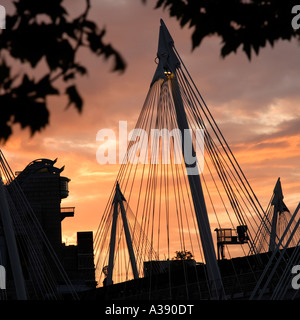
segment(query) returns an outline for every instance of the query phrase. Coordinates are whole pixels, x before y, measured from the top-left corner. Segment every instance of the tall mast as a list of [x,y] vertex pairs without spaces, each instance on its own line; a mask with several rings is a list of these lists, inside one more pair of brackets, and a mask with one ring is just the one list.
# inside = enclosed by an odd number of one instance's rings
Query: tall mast
[[278,239],[277,232],[277,225],[278,215],[279,215],[285,211],[290,212],[283,201],[283,196],[280,179],[279,177],[278,179],[274,189],[272,203],[270,203],[274,206],[273,211],[273,215],[272,220],[270,237],[269,246],[269,251],[274,251],[275,249],[276,243],[276,239]]
[[187,160],[184,150],[185,145],[192,146],[192,155],[194,155],[195,151],[193,146],[186,114],[182,100],[178,82],[176,76],[176,70],[180,67],[180,63],[173,49],[174,47],[174,42],[162,19],[161,21],[158,50],[157,56],[159,60],[158,66],[153,78],[152,84],[159,79],[163,79],[166,81],[171,81],[171,90],[176,111],[176,116],[178,127],[182,134],[182,152],[188,177],[189,184],[193,202],[196,217],[200,236],[204,254],[208,276],[210,284],[210,288],[214,298],[218,298],[222,297],[224,291],[213,242],[210,226],[198,168],[196,162],[191,166]]
[[113,203],[114,208],[113,215],[113,219],[111,232],[110,247],[109,259],[107,279],[107,285],[113,285],[112,279],[114,263],[115,246],[116,238],[116,230],[118,214],[118,206],[120,206],[123,224],[129,255],[132,268],[133,275],[135,280],[139,278],[136,261],[133,248],[132,241],[127,220],[125,207],[124,206],[123,201],[127,201],[120,190],[119,183],[117,182],[115,191],[115,195]]

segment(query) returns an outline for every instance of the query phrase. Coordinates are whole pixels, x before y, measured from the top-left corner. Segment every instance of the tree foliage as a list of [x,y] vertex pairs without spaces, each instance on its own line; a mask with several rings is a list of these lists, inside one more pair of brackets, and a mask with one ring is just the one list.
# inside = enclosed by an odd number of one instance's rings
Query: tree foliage
[[190,251],[184,250],[182,251],[177,251],[175,252],[176,254],[173,259],[174,260],[189,260],[193,259],[194,256],[193,255]]
[[[81,113],[83,106],[83,101],[77,89],[76,82],[76,77],[87,74],[86,67],[77,61],[77,54],[80,48],[87,48],[95,55],[114,59],[113,71],[123,71],[126,65],[123,59],[113,46],[104,42],[105,29],[99,29],[96,24],[87,18],[90,7],[90,1],[86,0],[86,8],[78,17],[71,19],[61,0],[17,0],[13,2],[15,9],[14,14],[6,16],[6,29],[1,31],[0,38],[0,105],[1,109],[0,126],[0,141],[6,141],[12,135],[12,126],[18,122],[22,128],[29,128],[32,135],[49,124],[49,112],[47,104],[47,96],[54,95],[66,94],[69,101],[67,106],[73,106]],[[40,63],[45,63],[47,71],[39,79],[35,78],[32,71],[37,69]],[[22,72],[18,71],[13,74],[13,66],[18,60],[22,65]],[[60,80],[59,89],[54,85]]]
[[175,17],[179,22],[181,27],[188,26],[193,29],[192,38],[192,45],[193,49],[199,46],[204,38],[213,35],[220,37],[222,41],[221,56],[224,57],[237,50],[240,46],[250,61],[253,51],[258,55],[261,48],[264,48],[268,42],[273,47],[277,40],[290,40],[294,38],[300,39],[300,29],[296,30],[292,29],[291,20],[293,19],[292,8],[300,2],[293,0],[191,0],[158,0],[156,4],[156,8],[162,8],[168,10],[171,17]]

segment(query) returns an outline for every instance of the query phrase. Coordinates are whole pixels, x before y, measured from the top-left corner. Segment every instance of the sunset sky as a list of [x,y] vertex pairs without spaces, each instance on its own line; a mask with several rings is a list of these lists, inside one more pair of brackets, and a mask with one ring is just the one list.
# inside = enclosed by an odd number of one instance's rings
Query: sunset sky
[[[175,19],[169,17],[167,12],[152,9],[156,1],[149,1],[144,6],[140,0],[93,0],[89,18],[98,23],[99,27],[107,26],[106,42],[111,42],[127,61],[127,69],[123,74],[111,73],[112,61],[104,61],[84,51],[80,51],[79,61],[88,68],[88,75],[78,80],[78,88],[84,100],[84,109],[81,115],[71,108],[65,110],[66,98],[62,96],[49,99],[49,105],[51,114],[50,125],[31,139],[29,131],[22,131],[15,125],[13,137],[1,148],[13,171],[23,170],[30,161],[40,158],[58,159],[57,167],[66,166],[63,175],[70,178],[70,196],[62,202],[62,206],[75,206],[75,218],[65,218],[62,224],[64,241],[74,244],[77,231],[96,230],[112,189],[119,167],[118,165],[100,165],[96,160],[96,153],[100,143],[96,139],[97,132],[104,128],[117,129],[119,121],[128,121],[128,129],[132,129],[140,112],[156,67],[154,60],[156,56],[160,18],[163,19],[174,39],[176,47],[196,84],[238,160],[263,207],[266,208],[278,177],[281,179],[286,205],[293,212],[300,200],[299,180],[300,176],[300,64],[300,44],[295,41],[289,42],[285,41],[277,42],[273,49],[269,45],[249,61],[244,53],[240,50],[224,59],[220,57],[220,39],[216,37],[206,38],[197,49],[191,51],[191,31],[187,28],[181,29]],[[75,0],[66,0],[66,8],[74,15],[81,10],[83,1]]]

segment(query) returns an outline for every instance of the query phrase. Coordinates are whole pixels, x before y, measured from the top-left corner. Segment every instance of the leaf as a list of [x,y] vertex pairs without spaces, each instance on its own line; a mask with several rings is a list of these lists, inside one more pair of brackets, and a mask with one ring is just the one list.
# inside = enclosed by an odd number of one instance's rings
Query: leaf
[[67,106],[67,108],[72,104],[74,104],[79,113],[81,113],[83,105],[83,101],[78,92],[75,86],[76,85],[71,85],[73,86],[69,86],[66,90],[66,94],[67,94],[69,98],[69,102]]
[[34,93],[36,89],[34,81],[30,80],[26,73],[25,75],[24,73],[22,84],[18,87],[13,89],[14,93],[18,94],[16,95],[25,96]]
[[243,50],[246,54],[250,62],[251,58],[251,47],[249,42],[244,42],[243,49]]
[[122,57],[117,53],[115,51],[115,67],[114,65],[113,71],[124,71],[126,67],[126,64]]
[[87,34],[87,38],[89,42],[89,46],[92,51],[96,53],[100,51],[102,49],[103,45],[100,36],[92,32],[91,32]]
[[87,73],[87,69],[83,66],[78,64],[75,64],[74,66],[78,72],[82,75],[85,75]]
[[71,79],[74,79],[75,75],[75,73],[74,72],[70,72],[70,73],[64,75],[63,78],[64,81],[67,81]]
[[37,84],[36,87],[37,97],[44,97],[44,98],[48,95],[55,95],[59,94],[59,91],[55,88],[52,85],[50,81],[50,75],[48,74],[42,78]]
[[10,67],[8,67],[5,60],[3,60],[3,62],[0,66],[0,85],[6,80],[9,78],[10,72]]
[[84,20],[82,24],[83,26],[89,29],[94,32],[96,31],[97,27],[95,23],[91,21],[85,20]]
[[12,102],[12,106],[14,109],[14,123],[19,123],[23,129],[29,126],[32,136],[35,132],[39,131],[47,125],[49,120],[49,113],[46,106],[45,102],[36,101],[35,99],[27,97],[28,98],[17,98]]
[[115,58],[115,63],[112,71],[124,71],[126,67],[126,64],[124,60],[120,54],[109,44],[104,44],[102,40],[102,39],[105,34],[105,29],[103,29],[100,34],[96,34],[92,32],[87,33],[87,38],[89,42],[89,46],[92,51],[96,54],[100,56],[101,55],[103,55],[106,60],[112,56]]
[[165,0],[158,0],[156,4],[155,9],[157,9],[161,7],[163,5],[164,1]]
[[12,133],[12,129],[11,128],[7,123],[8,122],[4,122],[3,119],[0,119],[0,143],[6,142],[8,140]]
[[192,47],[193,51],[197,46],[199,46],[201,42],[205,35],[203,32],[198,29],[195,29],[195,30],[192,35]]
[[7,106],[11,106],[11,98],[9,95],[5,94],[4,95],[0,95],[0,105],[2,106],[1,110],[0,125],[0,143],[6,142],[11,135],[12,131],[8,122],[11,117],[12,113],[12,109]]

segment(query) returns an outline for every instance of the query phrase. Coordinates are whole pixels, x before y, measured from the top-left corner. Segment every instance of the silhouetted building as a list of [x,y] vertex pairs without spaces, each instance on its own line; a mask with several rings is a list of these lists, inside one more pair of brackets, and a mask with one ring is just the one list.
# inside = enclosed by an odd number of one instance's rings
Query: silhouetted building
[[39,159],[32,162],[21,172],[17,175],[16,179],[21,187],[37,217],[45,233],[57,255],[61,258],[61,222],[62,218],[61,211],[61,200],[68,196],[68,183],[70,179],[59,176],[64,169],[64,167],[59,169],[54,166],[56,160],[53,161],[48,159]]
[[51,245],[62,264],[69,278],[75,286],[81,285],[81,291],[86,286],[95,286],[95,272],[93,250],[93,232],[77,232],[77,245],[73,245],[67,246],[62,243],[62,234],[61,221],[67,217],[74,217],[75,207],[61,207],[61,201],[69,195],[68,185],[70,179],[61,175],[65,167],[59,168],[54,167],[56,160],[42,159],[33,160],[22,172],[16,172],[16,179],[21,187]]
[[77,232],[77,245],[67,245],[63,244],[63,264],[68,275],[70,280],[72,281],[78,291],[83,290],[87,288],[92,288],[96,286],[95,277],[94,255],[93,250],[93,232],[89,231],[85,232]]

